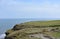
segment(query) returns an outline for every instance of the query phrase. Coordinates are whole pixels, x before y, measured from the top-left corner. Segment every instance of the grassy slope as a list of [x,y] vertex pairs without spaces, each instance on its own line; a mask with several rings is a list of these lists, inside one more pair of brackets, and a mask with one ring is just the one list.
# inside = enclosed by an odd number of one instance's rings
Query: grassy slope
[[[60,25],[60,20],[56,20],[52,21],[35,21],[23,23],[24,26],[25,24],[24,28],[26,29],[24,29],[15,31],[11,30],[7,32],[12,32],[10,34],[5,37],[16,37],[13,39],[19,39],[19,38],[23,39],[25,37],[27,39],[28,39],[28,37],[22,36],[24,33],[25,35],[28,34],[38,32],[42,31],[43,28],[44,29],[43,27],[41,30],[41,28],[25,28],[27,25],[31,25],[29,26],[27,27],[30,27],[32,24],[32,26],[51,26],[55,25]],[[51,35],[55,37],[59,37],[60,35],[60,33],[58,32],[47,32],[45,33]],[[20,25],[22,24],[18,24],[17,28],[18,27],[19,28],[20,27],[21,29]],[[47,27],[46,28],[47,29],[53,28],[51,27],[47,28]],[[56,27],[57,27],[58,26],[56,26]],[[52,35],[52,33],[53,33],[53,34]],[[23,37],[20,37],[21,36]],[[31,39],[32,39],[33,38],[31,38]],[[36,37],[36,39],[37,39],[37,38]],[[29,38],[29,39],[30,39],[30,38]]]
[[26,25],[32,25],[39,26],[43,26],[54,25],[60,25],[60,20],[56,20],[52,21],[34,21],[23,23]]
[[[24,29],[16,31],[15,31],[7,36],[8,37],[14,37],[15,35],[15,38],[22,38],[23,39],[25,37],[27,39],[27,37],[24,36],[29,34],[41,32],[42,29],[38,28],[26,28],[28,29]],[[40,39],[38,38],[36,38],[36,39]],[[30,39],[30,38],[29,37],[29,39]],[[34,39],[35,39],[35,38],[34,38]]]

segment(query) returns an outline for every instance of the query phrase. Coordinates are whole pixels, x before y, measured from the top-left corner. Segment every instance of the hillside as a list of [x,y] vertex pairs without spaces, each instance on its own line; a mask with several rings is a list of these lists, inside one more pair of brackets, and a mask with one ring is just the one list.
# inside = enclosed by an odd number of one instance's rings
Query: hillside
[[5,39],[44,39],[44,38],[48,39],[46,38],[51,39],[56,39],[60,38],[60,20],[53,20],[51,21],[35,21],[27,22],[19,24],[16,24],[13,28],[8,30],[8,31],[5,32],[6,36]]

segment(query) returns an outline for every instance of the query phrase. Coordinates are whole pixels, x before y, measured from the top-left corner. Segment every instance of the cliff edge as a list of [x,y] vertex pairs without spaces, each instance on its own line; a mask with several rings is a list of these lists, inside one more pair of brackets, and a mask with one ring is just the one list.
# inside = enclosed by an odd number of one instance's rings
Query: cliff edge
[[[16,24],[13,28],[8,30],[8,31],[5,32],[6,35],[5,39],[45,39],[41,37],[49,38],[53,38],[51,39],[58,38],[59,38],[60,34],[59,32],[60,30],[60,20],[55,20],[53,21],[35,21],[29,22],[18,24]],[[43,35],[42,37],[40,36]],[[57,36],[57,34],[58,34],[58,35]]]

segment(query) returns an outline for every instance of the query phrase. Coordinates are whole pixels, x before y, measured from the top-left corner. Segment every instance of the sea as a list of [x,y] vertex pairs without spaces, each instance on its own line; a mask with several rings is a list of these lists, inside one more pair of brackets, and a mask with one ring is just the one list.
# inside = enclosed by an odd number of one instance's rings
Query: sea
[[0,19],[0,39],[4,39],[5,35],[6,37],[5,33],[6,31],[14,27],[14,25],[26,22],[33,21],[37,21],[46,20],[50,20],[48,19],[39,19],[33,18],[35,19],[29,18],[30,19],[22,18],[20,19]]

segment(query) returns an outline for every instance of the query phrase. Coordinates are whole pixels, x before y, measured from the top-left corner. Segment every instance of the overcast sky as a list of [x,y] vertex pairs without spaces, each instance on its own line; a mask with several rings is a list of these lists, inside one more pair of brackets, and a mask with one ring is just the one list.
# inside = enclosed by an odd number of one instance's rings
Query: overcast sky
[[0,18],[60,18],[60,0],[0,0]]

